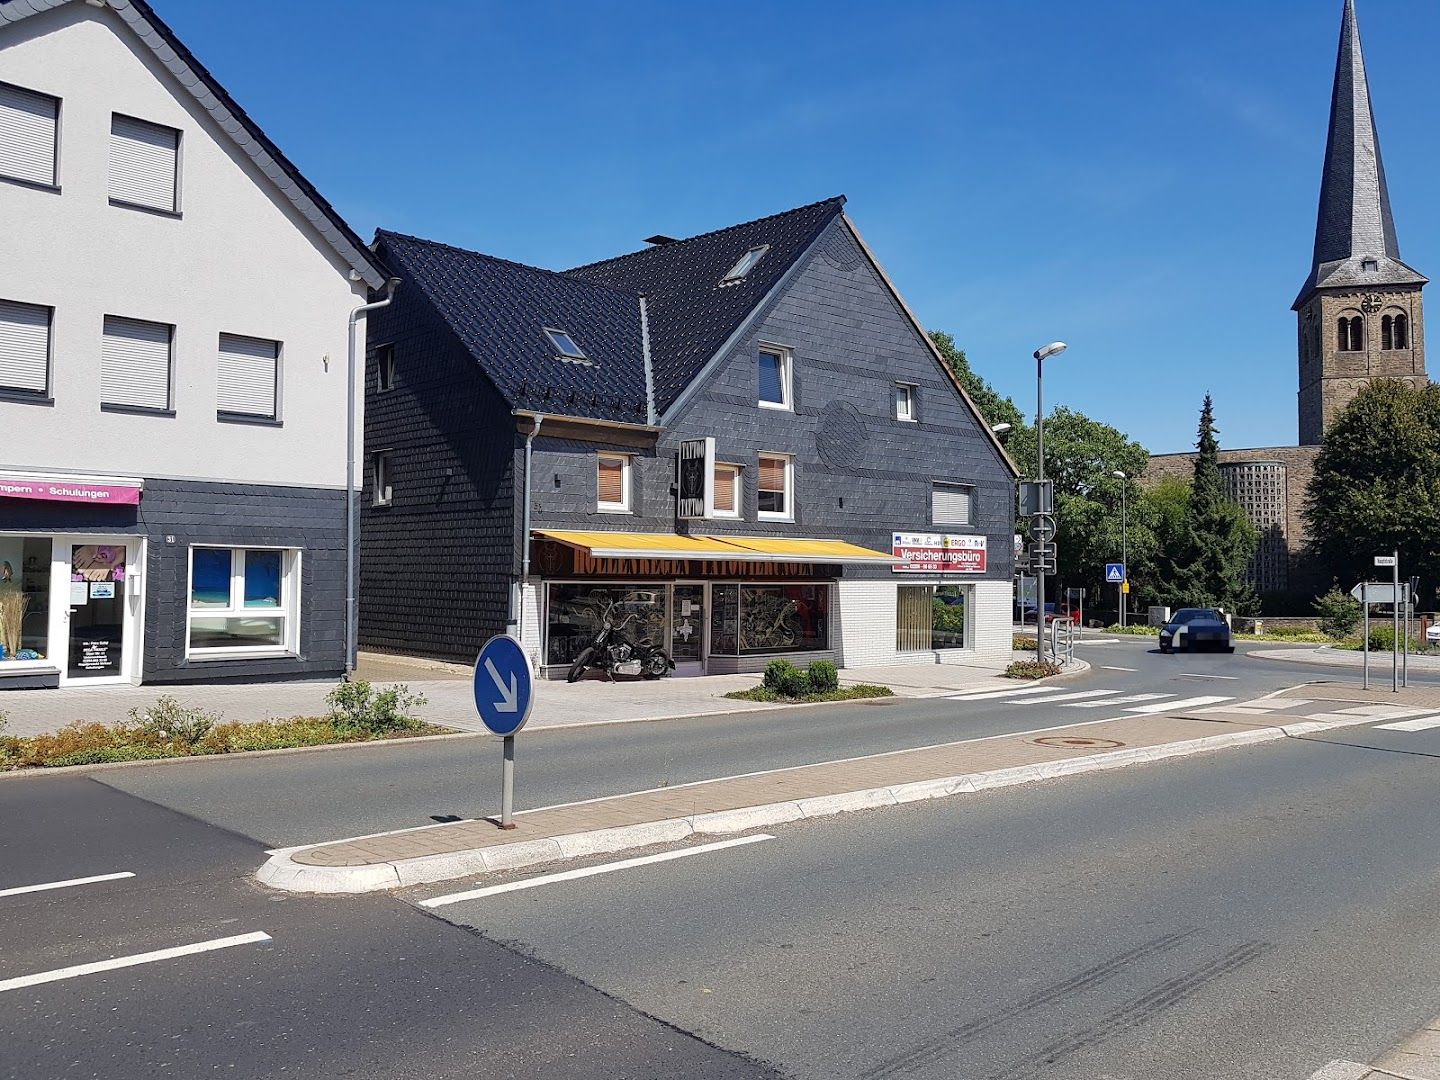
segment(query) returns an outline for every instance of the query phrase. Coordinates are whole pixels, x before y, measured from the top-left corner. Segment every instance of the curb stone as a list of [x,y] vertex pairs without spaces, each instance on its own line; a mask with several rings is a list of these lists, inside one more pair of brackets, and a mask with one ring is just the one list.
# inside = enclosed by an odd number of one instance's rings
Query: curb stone
[[303,893],[362,893],[435,882],[492,871],[512,870],[587,854],[607,853],[685,840],[692,835],[738,833],[762,826],[966,794],[1065,776],[1181,757],[1368,723],[1374,718],[1357,717],[1352,720],[1263,727],[1149,747],[1132,748],[1035,765],[1025,765],[797,800],[791,800],[662,820],[362,866],[324,867],[293,862],[292,855],[324,843],[277,849],[255,874],[257,882],[284,891]]

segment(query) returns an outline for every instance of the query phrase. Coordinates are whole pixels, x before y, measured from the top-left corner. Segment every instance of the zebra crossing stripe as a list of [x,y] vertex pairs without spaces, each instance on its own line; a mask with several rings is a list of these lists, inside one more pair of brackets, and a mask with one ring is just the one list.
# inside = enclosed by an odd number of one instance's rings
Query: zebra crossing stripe
[[1388,730],[1410,732],[1420,731],[1440,727],[1440,713],[1391,723],[1375,725],[1378,730]]
[[1035,695],[1048,695],[1060,693],[1064,687],[1046,686],[1048,687],[1027,687],[1012,689],[982,691],[950,696],[948,700],[963,701],[981,701]]
[[1152,701],[1173,697],[1176,695],[1169,693],[1139,693],[1117,698],[1109,698],[1099,701],[1074,702],[1060,706],[1070,708],[1097,708]]
[[1177,710],[1187,710],[1202,706],[1233,700],[1225,696],[1201,696],[1175,701],[1168,701],[1134,707],[1124,711],[1134,714],[1155,714]]

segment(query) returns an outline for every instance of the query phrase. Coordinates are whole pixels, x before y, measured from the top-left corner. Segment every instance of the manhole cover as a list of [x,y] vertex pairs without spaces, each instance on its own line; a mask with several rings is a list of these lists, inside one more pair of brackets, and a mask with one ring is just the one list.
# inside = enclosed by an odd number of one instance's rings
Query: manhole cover
[[1124,746],[1123,742],[1113,740],[1096,738],[1052,736],[1039,738],[1030,741],[1037,745],[1070,749],[1081,748],[1118,748]]

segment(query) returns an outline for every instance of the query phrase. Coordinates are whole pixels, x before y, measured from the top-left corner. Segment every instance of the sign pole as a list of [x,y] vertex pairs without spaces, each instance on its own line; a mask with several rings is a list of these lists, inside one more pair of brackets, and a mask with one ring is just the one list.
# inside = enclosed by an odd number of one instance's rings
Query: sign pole
[[1400,619],[1399,566],[1397,549],[1394,554],[1392,563],[1393,573],[1394,591],[1392,599],[1392,612],[1395,635],[1392,644],[1392,692],[1399,693],[1399,652],[1401,643],[1400,636],[1401,628]]
[[1369,645],[1370,637],[1369,631],[1370,619],[1370,611],[1368,591],[1362,584],[1362,606],[1364,614],[1363,625],[1362,651],[1364,679],[1363,686],[1366,690],[1370,689]]
[[512,830],[516,827],[513,821],[513,804],[515,757],[515,735],[505,735],[503,740],[502,791],[500,829],[505,830]]

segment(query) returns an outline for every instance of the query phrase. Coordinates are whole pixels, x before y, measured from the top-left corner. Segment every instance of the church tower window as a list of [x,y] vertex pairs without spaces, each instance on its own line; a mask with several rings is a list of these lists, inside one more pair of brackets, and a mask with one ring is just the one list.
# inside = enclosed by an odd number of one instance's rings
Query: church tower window
[[1338,350],[1356,352],[1364,350],[1364,322],[1363,317],[1358,315],[1353,317],[1341,317],[1338,322]]
[[1398,350],[1404,350],[1409,348],[1408,335],[1408,320],[1406,315],[1402,313],[1394,316],[1393,333],[1393,347]]
[[1382,317],[1381,326],[1381,347],[1382,351],[1389,351],[1394,348],[1392,328],[1393,320],[1391,315],[1386,315]]

